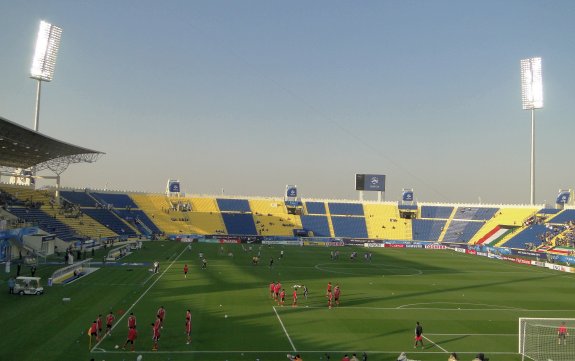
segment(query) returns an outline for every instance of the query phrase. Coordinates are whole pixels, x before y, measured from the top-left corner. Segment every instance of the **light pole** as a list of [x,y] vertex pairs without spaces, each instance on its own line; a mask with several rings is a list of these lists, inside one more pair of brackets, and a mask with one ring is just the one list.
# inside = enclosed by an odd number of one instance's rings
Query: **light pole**
[[41,94],[41,85],[42,81],[50,82],[53,78],[57,56],[60,44],[62,29],[42,20],[41,20],[37,38],[35,51],[30,72],[30,77],[38,81],[37,85],[36,104],[34,129],[37,133],[39,129],[40,98]]
[[535,109],[543,108],[543,95],[542,72],[542,64],[540,56],[521,60],[521,72],[522,98],[523,110],[531,110],[531,161],[530,184],[530,204],[533,205],[535,201],[535,174],[534,170],[535,164]]

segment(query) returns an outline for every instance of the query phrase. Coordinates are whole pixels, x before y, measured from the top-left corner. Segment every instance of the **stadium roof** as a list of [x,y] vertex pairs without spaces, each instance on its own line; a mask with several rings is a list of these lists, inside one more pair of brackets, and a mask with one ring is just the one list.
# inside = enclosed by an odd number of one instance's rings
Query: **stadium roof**
[[14,123],[4,118],[0,117],[0,167],[5,168],[28,168],[35,167],[37,171],[49,169],[60,175],[70,164],[84,162],[91,163],[97,161],[100,156],[104,153],[77,146],[55,139]]

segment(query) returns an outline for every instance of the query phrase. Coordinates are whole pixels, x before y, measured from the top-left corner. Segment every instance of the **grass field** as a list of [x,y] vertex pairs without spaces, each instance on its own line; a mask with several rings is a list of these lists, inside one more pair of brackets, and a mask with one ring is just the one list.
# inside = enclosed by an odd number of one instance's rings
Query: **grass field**
[[[143,361],[160,360],[192,360],[249,361],[286,360],[286,353],[300,353],[304,360],[325,360],[328,352],[334,361],[346,354],[367,352],[369,360],[395,360],[400,352],[406,351],[411,359],[430,361],[446,360],[449,352],[457,352],[462,360],[471,360],[476,353],[483,352],[493,361],[519,361],[517,331],[519,317],[575,317],[575,310],[569,297],[573,276],[552,271],[441,250],[401,249],[370,249],[374,256],[371,262],[363,261],[363,248],[340,248],[340,260],[330,261],[329,248],[266,246],[254,245],[252,251],[244,251],[240,245],[226,245],[223,256],[217,244],[193,244],[191,252],[181,242],[144,242],[144,248],[120,261],[133,264],[109,265],[68,285],[47,287],[43,296],[13,296],[4,291],[0,297],[2,334],[0,338],[0,360],[135,360],[138,355],[143,355]],[[106,315],[112,308],[118,320],[111,335],[89,349],[86,331],[97,314]],[[139,335],[135,353],[113,348],[124,343],[127,335],[127,315],[130,311],[137,315]],[[151,323],[160,304],[166,308],[167,313],[158,352],[152,352]],[[325,291],[328,281],[341,286],[341,306],[328,310]],[[280,307],[269,297],[268,284],[281,280],[287,294],[285,306]],[[291,292],[295,284],[308,286],[310,294],[306,301],[300,293],[298,308],[291,307]],[[413,349],[413,331],[417,320],[424,326],[425,348]],[[192,343],[187,346],[184,332],[185,311],[189,308],[192,313]],[[40,265],[38,273],[46,279],[60,265]],[[154,276],[149,270],[154,259],[160,261],[160,273]],[[207,269],[201,270],[198,252],[204,252],[208,261]],[[251,257],[261,249],[262,261],[256,266],[251,265]],[[359,252],[360,258],[351,261],[348,256],[355,250]],[[184,263],[191,268],[186,280],[183,274]],[[268,267],[270,256],[275,259],[273,268]],[[284,259],[278,260],[281,249],[285,252]],[[5,289],[8,275],[3,277]]]

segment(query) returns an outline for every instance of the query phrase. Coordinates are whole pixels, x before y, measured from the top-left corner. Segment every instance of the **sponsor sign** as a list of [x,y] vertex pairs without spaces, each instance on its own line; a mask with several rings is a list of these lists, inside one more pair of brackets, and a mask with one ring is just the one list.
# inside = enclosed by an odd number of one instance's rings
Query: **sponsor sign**
[[437,244],[427,244],[423,246],[425,247],[423,248],[428,249],[447,249],[447,247],[443,245]]
[[388,243],[384,244],[384,247],[387,248],[404,248],[407,246],[404,244],[393,244],[393,243],[391,244]]

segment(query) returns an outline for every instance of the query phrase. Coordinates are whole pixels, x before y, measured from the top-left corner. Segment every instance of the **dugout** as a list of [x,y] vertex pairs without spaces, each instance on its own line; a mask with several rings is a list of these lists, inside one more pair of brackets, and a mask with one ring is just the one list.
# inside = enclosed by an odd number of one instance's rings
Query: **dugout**
[[91,267],[92,258],[87,259],[83,260],[59,269],[54,272],[51,276],[48,281],[48,285],[55,284],[69,283],[74,281],[79,278],[94,271],[98,269]]

